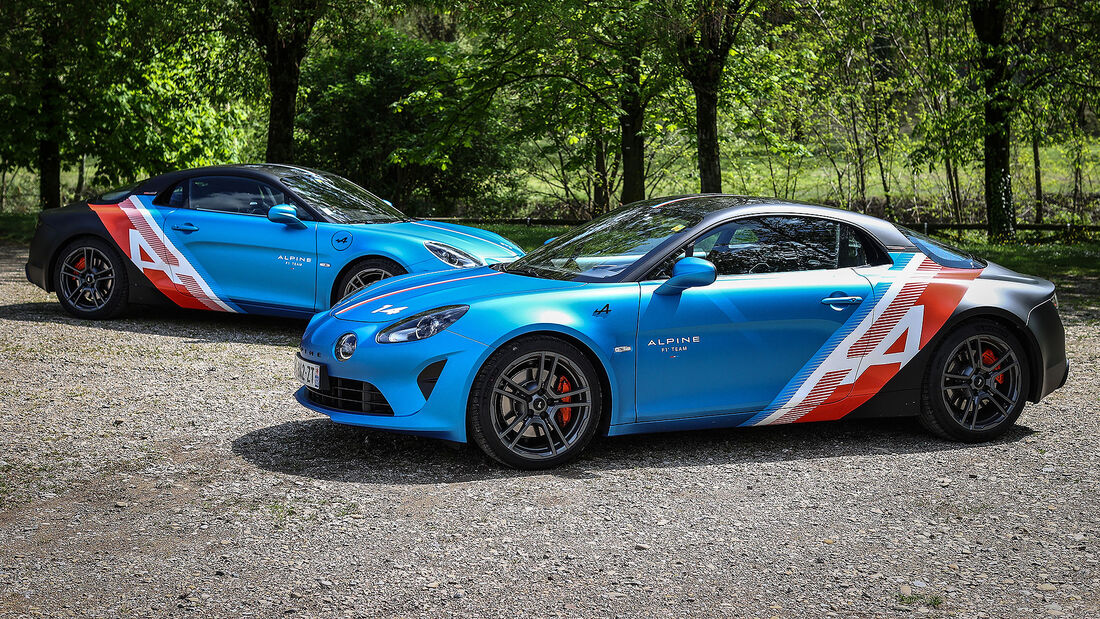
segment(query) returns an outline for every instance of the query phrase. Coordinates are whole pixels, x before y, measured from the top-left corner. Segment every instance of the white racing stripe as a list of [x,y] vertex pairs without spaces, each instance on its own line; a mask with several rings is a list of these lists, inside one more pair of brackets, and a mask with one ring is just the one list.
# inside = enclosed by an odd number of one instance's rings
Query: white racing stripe
[[[119,205],[126,214],[141,236],[150,247],[168,266],[166,272],[172,282],[184,287],[191,295],[212,309],[236,313],[235,309],[223,302],[194,267],[170,240],[152,215],[134,196]],[[140,268],[144,268],[139,254],[130,256],[132,261]]]

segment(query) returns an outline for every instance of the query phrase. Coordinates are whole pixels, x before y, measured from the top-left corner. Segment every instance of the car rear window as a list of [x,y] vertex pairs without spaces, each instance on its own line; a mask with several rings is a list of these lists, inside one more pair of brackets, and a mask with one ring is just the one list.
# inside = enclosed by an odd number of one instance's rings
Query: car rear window
[[986,267],[986,263],[966,251],[901,226],[897,226],[900,232],[905,236],[923,253],[938,264],[945,267],[971,269],[978,269]]
[[93,202],[98,203],[116,203],[128,197],[143,181],[139,181],[107,192],[94,199]]

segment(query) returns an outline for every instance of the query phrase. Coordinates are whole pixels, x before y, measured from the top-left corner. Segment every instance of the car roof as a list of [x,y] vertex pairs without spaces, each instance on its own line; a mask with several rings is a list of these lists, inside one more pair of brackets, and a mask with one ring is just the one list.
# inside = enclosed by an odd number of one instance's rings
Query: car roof
[[894,224],[879,218],[849,210],[774,198],[725,194],[688,194],[635,202],[632,206],[646,206],[691,211],[703,217],[695,229],[701,230],[730,219],[751,216],[774,215],[798,215],[819,217],[841,221],[862,229],[877,239],[888,251],[911,251],[916,250],[912,242],[902,234]]
[[278,181],[287,177],[305,174],[319,174],[320,172],[306,167],[266,163],[260,164],[240,164],[209,166],[176,171],[163,174],[149,178],[135,189],[135,193],[159,193],[182,179],[194,176],[211,175],[241,175],[271,181]]

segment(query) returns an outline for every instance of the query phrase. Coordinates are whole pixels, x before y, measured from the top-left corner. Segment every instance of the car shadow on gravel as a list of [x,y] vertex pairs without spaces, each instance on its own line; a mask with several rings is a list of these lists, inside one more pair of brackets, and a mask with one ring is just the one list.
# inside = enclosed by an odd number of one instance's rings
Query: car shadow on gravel
[[114,331],[188,338],[191,342],[256,343],[297,346],[306,325],[306,320],[252,315],[245,315],[171,307],[132,306],[120,318],[109,320],[85,320],[72,317],[63,311],[59,303],[47,303],[0,304],[0,319],[27,322],[60,324]]
[[[972,449],[978,446],[940,440],[925,433],[913,419],[874,419],[800,424],[778,427],[708,430],[596,439],[578,461],[554,470],[529,472],[511,470],[490,462],[476,447],[459,446],[439,441],[336,424],[326,419],[310,419],[288,422],[255,430],[233,441],[233,452],[248,462],[265,470],[329,481],[387,484],[434,484],[541,475],[578,479],[598,477],[602,471],[822,459],[841,456],[878,456]],[[995,443],[1016,442],[1034,433],[1032,429],[1017,424]]]

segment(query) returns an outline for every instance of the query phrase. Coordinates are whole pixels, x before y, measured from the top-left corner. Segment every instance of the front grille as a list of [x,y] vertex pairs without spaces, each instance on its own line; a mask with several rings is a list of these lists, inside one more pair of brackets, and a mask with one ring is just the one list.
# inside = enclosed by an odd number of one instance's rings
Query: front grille
[[377,388],[366,382],[352,379],[328,377],[328,389],[319,389],[307,388],[308,398],[313,403],[329,408],[351,413],[388,416],[394,416],[393,411],[388,402]]

